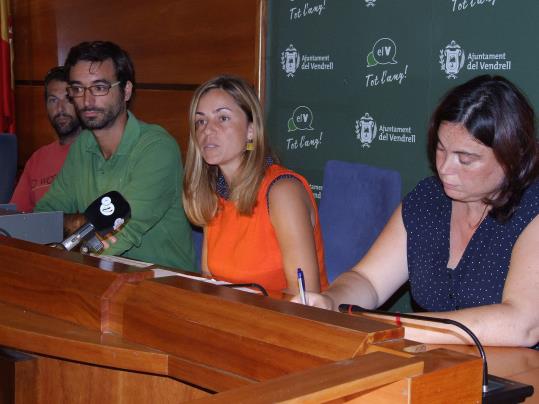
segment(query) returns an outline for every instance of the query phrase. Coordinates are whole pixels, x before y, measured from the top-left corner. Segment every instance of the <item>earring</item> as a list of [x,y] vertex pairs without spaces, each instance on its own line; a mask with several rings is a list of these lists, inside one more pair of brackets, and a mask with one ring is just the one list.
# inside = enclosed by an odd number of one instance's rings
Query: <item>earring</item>
[[253,151],[254,149],[254,143],[253,139],[248,139],[247,143],[246,144],[246,151]]

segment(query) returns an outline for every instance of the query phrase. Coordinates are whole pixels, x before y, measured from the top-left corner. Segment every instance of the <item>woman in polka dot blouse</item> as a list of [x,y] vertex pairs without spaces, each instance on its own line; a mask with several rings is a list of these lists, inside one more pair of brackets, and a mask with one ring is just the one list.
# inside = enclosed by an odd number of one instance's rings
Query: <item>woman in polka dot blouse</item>
[[[524,95],[505,78],[483,75],[449,90],[433,114],[428,131],[428,156],[435,176],[423,180],[403,200],[366,256],[349,271],[339,276],[324,294],[309,293],[309,304],[329,309],[337,309],[340,303],[349,303],[372,309],[381,305],[404,283],[409,280],[413,299],[428,315],[453,319],[469,327],[485,345],[518,346],[533,346],[539,341],[539,207],[539,149],[535,134],[534,112]],[[472,343],[459,329],[424,322],[404,321],[406,338],[431,343]]]

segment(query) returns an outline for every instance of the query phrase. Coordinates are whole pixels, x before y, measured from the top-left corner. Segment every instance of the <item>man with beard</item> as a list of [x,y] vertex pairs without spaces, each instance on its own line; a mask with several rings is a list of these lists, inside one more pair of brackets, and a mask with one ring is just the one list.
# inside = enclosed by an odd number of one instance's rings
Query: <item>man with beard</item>
[[80,213],[85,211],[88,205],[101,195],[114,190],[120,192],[130,205],[132,216],[125,226],[105,240],[106,253],[188,270],[194,270],[194,251],[191,238],[191,229],[182,207],[181,188],[183,171],[178,144],[162,127],[145,123],[137,119],[127,108],[135,90],[135,74],[133,65],[127,53],[114,43],[101,41],[81,43],[70,50],[65,63],[69,77],[68,94],[85,129],[71,149],[63,168],[48,192],[36,206],[36,211],[60,210],[64,212],[64,227],[69,235],[85,221]]
[[35,151],[27,162],[16,187],[10,202],[16,204],[18,211],[31,212],[36,204],[48,190],[63,165],[71,145],[78,136],[81,130],[80,123],[74,108],[67,95],[68,78],[64,67],[60,66],[52,69],[48,72],[44,80],[46,108],[49,120],[56,132],[58,140],[44,146]]

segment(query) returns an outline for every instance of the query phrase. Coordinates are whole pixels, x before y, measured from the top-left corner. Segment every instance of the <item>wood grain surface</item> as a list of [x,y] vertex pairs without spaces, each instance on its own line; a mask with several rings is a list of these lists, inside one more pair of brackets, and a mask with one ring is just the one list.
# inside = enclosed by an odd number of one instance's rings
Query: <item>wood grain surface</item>
[[[37,403],[58,402],[147,402],[148,397],[159,397],[159,402],[185,402],[215,393],[210,400],[218,402],[388,402],[432,403],[437,402],[477,402],[481,396],[481,360],[475,356],[444,349],[427,351],[424,345],[403,340],[403,328],[375,320],[317,309],[176,276],[152,280],[153,271],[119,264],[104,263],[101,259],[0,237],[0,346],[29,353],[33,360],[0,362],[0,374],[5,371],[14,376],[0,390],[0,396],[13,393]],[[27,385],[26,394],[19,391],[20,382]]]

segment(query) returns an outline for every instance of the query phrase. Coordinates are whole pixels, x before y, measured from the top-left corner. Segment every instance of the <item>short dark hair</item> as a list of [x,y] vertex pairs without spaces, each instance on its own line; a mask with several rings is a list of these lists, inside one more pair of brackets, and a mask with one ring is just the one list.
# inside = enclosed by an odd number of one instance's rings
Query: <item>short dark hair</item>
[[515,85],[505,78],[500,76],[483,75],[472,79],[450,90],[443,98],[431,117],[428,132],[428,156],[432,171],[438,175],[436,168],[436,151],[438,143],[438,131],[442,122],[458,123],[463,125],[470,134],[483,144],[491,148],[497,160],[504,170],[505,178],[495,197],[484,201],[492,206],[490,213],[493,217],[502,222],[510,218],[516,209],[525,189],[539,177],[539,149],[535,129],[535,117],[533,109],[524,95]]
[[48,84],[52,81],[68,82],[68,74],[66,68],[63,66],[56,66],[48,71],[44,79],[44,90],[45,100],[48,96],[47,90]]
[[66,59],[65,64],[68,76],[72,67],[79,61],[102,62],[111,59],[114,65],[117,80],[120,81],[120,90],[124,93],[127,81],[131,82],[133,86],[132,95],[127,104],[134,98],[136,81],[135,80],[135,70],[132,61],[127,52],[114,43],[107,41],[94,41],[90,42],[83,42],[71,48]]

